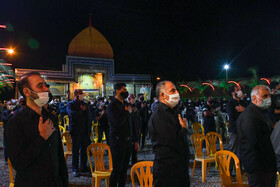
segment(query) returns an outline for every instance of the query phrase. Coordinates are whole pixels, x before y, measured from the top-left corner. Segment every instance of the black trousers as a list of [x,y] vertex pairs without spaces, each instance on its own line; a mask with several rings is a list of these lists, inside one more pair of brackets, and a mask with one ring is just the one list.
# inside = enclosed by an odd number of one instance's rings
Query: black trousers
[[189,187],[190,185],[189,177],[187,173],[185,176],[185,177],[176,177],[165,176],[167,177],[160,176],[160,177],[155,174],[153,178],[153,186],[156,187]]
[[141,128],[141,132],[142,136],[141,146],[145,146],[145,142],[146,138],[147,130],[148,123],[146,122],[142,122]]
[[109,127],[105,127],[105,128],[101,126],[99,127],[98,128],[98,142],[99,144],[102,140],[103,136],[103,132],[105,132],[106,140],[108,145],[110,145],[109,142]]
[[85,170],[86,169],[87,159],[86,150],[90,142],[88,135],[84,135],[81,134],[77,135],[71,135],[72,139],[72,168],[73,172],[78,172],[79,166],[79,154],[80,156],[80,164],[81,170]]
[[127,141],[123,140],[117,140],[113,138],[111,138],[110,141],[110,147],[112,155],[113,165],[113,170],[111,174],[110,179],[109,186],[112,187],[124,187],[126,182],[127,170],[128,169],[130,156],[131,144],[130,140]]
[[248,177],[249,185],[251,187],[275,187],[276,181],[276,171],[274,172],[269,172],[257,171],[253,173],[248,173]]
[[131,146],[131,159],[132,165],[133,165],[138,162],[137,153],[136,149],[135,151],[135,146],[133,143]]
[[6,141],[7,143],[6,136],[6,130],[7,132],[6,128],[4,128],[3,135],[3,142],[4,154],[4,158],[7,163],[8,155],[7,157],[7,152]]

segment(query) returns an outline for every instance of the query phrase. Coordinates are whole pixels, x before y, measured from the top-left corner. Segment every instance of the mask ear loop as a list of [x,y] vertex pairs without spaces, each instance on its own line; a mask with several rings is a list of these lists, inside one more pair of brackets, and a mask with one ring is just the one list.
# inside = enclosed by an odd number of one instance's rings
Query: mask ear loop
[[[28,88],[32,93],[37,94],[37,95],[39,98],[38,94],[29,88],[27,86],[27,90]],[[33,101],[37,99],[34,99],[30,94],[30,97]]]

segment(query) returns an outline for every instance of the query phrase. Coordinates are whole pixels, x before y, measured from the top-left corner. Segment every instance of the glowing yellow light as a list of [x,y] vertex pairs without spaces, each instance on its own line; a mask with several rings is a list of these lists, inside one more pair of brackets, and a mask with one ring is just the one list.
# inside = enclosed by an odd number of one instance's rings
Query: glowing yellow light
[[158,80],[160,80],[160,77],[155,78]]
[[10,54],[14,54],[14,50],[10,48],[11,49],[7,49],[7,52]]

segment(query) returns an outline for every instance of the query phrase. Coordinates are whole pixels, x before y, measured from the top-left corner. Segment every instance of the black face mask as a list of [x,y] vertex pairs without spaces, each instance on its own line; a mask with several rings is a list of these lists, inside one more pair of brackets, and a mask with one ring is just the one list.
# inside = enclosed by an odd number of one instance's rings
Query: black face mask
[[143,102],[144,100],[143,96],[142,98],[141,96],[140,101]]
[[129,95],[128,92],[121,92],[120,94],[124,100],[125,99],[129,96],[127,95]]

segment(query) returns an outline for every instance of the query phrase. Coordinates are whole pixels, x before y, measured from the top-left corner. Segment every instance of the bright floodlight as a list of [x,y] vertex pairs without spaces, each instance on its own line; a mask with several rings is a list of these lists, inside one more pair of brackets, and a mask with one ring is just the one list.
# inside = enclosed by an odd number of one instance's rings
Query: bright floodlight
[[227,70],[229,69],[229,65],[227,63],[225,66],[224,64],[224,69]]
[[10,54],[13,54],[14,52],[14,50],[13,49],[9,49],[6,51]]

